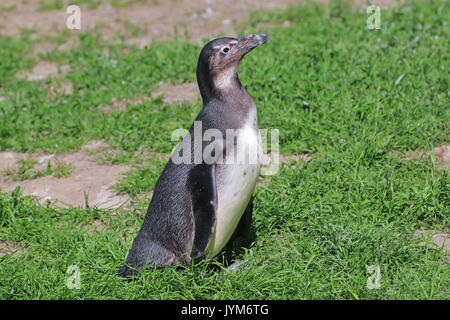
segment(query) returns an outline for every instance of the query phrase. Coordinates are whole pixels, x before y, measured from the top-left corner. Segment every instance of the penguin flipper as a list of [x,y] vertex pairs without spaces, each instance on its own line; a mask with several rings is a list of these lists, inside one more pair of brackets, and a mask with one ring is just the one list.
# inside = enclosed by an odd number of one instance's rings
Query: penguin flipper
[[190,170],[187,182],[187,185],[191,195],[192,207],[195,224],[194,249],[193,259],[200,257],[206,250],[213,234],[217,216],[217,190],[215,173],[216,165],[215,163],[211,164],[202,163],[202,164],[197,165]]

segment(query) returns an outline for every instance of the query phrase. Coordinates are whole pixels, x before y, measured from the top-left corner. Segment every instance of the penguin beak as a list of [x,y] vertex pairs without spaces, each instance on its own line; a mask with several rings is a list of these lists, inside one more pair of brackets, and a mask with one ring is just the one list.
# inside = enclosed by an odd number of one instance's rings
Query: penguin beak
[[244,55],[252,50],[257,47],[267,42],[269,38],[270,37],[266,34],[252,34],[245,36],[238,39],[238,48]]

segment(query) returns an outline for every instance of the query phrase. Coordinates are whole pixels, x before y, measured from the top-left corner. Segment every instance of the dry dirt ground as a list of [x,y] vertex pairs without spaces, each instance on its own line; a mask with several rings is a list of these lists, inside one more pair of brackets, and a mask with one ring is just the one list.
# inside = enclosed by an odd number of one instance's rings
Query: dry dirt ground
[[[36,196],[42,204],[49,200],[56,205],[64,207],[72,206],[79,207],[84,207],[86,204],[86,196],[89,205],[103,208],[118,207],[124,205],[129,201],[128,197],[112,190],[111,188],[123,174],[132,168],[124,165],[116,165],[106,164],[95,159],[89,152],[107,148],[103,143],[94,141],[85,146],[80,150],[74,153],[58,154],[41,154],[37,155],[33,154],[18,153],[7,151],[0,151],[0,189],[5,192],[12,191],[19,185],[23,194]],[[24,159],[32,157],[37,160],[39,164],[34,168],[37,170],[45,169],[49,161],[54,162],[59,161],[66,164],[72,164],[73,169],[69,177],[63,178],[57,178],[51,175],[38,178],[19,181],[15,181],[9,176],[5,175],[5,170],[18,167],[17,160]]]
[[16,244],[13,243],[9,241],[4,240],[0,240],[0,257],[4,255],[8,255],[21,254],[23,253],[23,248],[22,248]]
[[415,151],[417,150],[411,151],[407,151],[404,156],[407,158],[423,160],[427,160],[429,161],[433,159],[433,156],[436,160],[436,165],[445,168],[450,168],[450,145],[445,146],[439,146],[434,148],[433,152]]
[[[199,101],[201,98],[199,91],[198,86],[196,82],[188,82],[175,85],[171,83],[163,83],[155,90],[151,94],[152,98],[161,97],[164,104],[180,104],[184,102],[190,102]],[[109,104],[100,106],[103,112],[107,114],[114,110],[119,112],[125,110],[128,105],[139,104],[149,99],[145,96],[142,96],[137,99],[126,99],[118,101],[114,101]]]
[[[305,0],[174,0],[160,1],[142,0],[134,5],[122,8],[114,8],[105,1],[97,9],[91,10],[82,7],[81,14],[81,29],[72,32],[87,32],[92,29],[96,28],[104,35],[105,39],[112,39],[119,33],[124,33],[128,22],[140,27],[146,34],[126,40],[142,47],[150,43],[152,39],[163,39],[175,33],[182,35],[186,32],[190,39],[197,40],[214,36],[221,32],[231,35],[236,35],[235,24],[248,16],[252,12],[285,7],[290,4],[298,4],[305,3]],[[40,0],[2,0],[0,10],[0,25],[4,26],[0,30],[0,34],[14,36],[19,34],[22,28],[35,28],[38,35],[52,34],[64,29],[69,15],[65,10],[41,10],[39,6]],[[395,0],[371,0],[371,4],[387,7],[394,4]],[[355,7],[366,7],[366,0],[354,0]],[[65,8],[72,2],[64,0]],[[328,0],[318,0],[323,3]]]
[[418,245],[425,245],[433,249],[440,249],[442,248],[448,253],[447,258],[447,263],[450,263],[450,234],[445,232],[441,232],[436,230],[418,230],[414,233],[413,238],[422,240]]
[[[222,31],[228,34],[235,34],[234,24],[254,11],[268,10],[294,3],[302,3],[298,0],[279,0],[275,1],[239,0],[170,0],[166,1],[142,1],[132,6],[121,8],[113,8],[106,1],[95,10],[89,10],[82,7],[81,14],[81,30],[73,32],[87,32],[91,29],[96,28],[104,35],[105,39],[112,39],[119,33],[125,33],[125,24],[129,22],[143,29],[148,33],[141,37],[126,39],[141,46],[150,43],[152,39],[161,39],[174,34],[176,28],[179,34],[183,35],[186,29],[189,38],[198,40],[204,37],[210,37]],[[7,35],[16,35],[20,33],[21,28],[31,28],[35,27],[38,34],[50,34],[64,29],[69,15],[65,10],[57,10],[47,11],[39,10],[39,0],[28,0],[26,4],[19,0],[2,0],[2,7],[17,7],[0,13],[0,21],[4,27],[0,32]],[[71,1],[65,1],[67,6]]]
[[177,85],[169,83],[160,84],[162,85],[152,93],[152,97],[162,96],[163,103],[170,104],[174,104],[181,103],[184,101],[189,101],[200,100],[200,95],[197,83],[195,82],[188,82]]
[[62,75],[70,71],[70,66],[66,65],[59,65],[55,63],[47,61],[40,61],[32,68],[34,69],[30,72],[19,73],[15,76],[19,79],[26,78],[30,81],[35,81],[44,80],[50,76],[54,77],[60,75]]

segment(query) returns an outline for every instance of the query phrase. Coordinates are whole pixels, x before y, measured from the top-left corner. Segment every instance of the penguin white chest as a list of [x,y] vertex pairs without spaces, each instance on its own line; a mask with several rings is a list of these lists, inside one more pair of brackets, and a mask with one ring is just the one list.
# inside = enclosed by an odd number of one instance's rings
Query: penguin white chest
[[236,135],[236,144],[231,148],[227,147],[226,154],[222,164],[217,164],[216,171],[216,177],[218,201],[218,210],[215,228],[210,243],[206,252],[206,257],[213,257],[224,247],[231,237],[237,226],[248,204],[261,168],[262,146],[260,133],[258,128],[249,126],[240,130]]

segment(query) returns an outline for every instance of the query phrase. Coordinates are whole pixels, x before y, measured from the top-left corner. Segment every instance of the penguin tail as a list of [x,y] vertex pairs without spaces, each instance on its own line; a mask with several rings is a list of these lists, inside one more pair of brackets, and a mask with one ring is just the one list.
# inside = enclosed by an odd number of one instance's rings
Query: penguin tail
[[124,264],[119,270],[117,274],[118,274],[119,277],[124,279],[131,280],[131,278],[139,276],[139,270],[130,266],[126,264]]
[[[177,259],[175,254],[154,242],[146,243],[144,246],[140,241],[136,241],[131,250],[123,266],[118,270],[118,276],[125,279],[130,279],[133,277],[138,277],[143,270],[144,269],[150,267],[162,267],[173,264]],[[190,262],[190,258],[186,259]],[[182,258],[180,261],[184,261]]]

